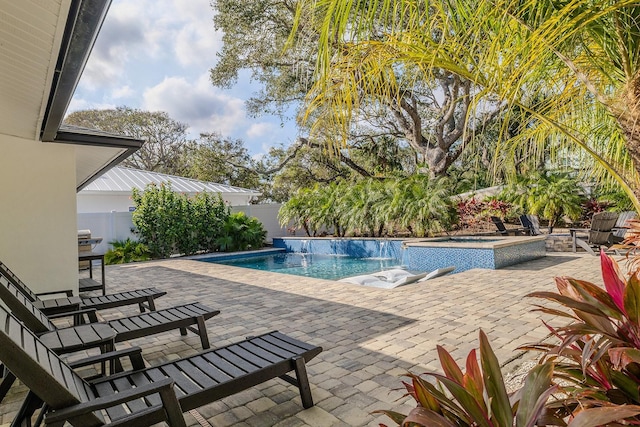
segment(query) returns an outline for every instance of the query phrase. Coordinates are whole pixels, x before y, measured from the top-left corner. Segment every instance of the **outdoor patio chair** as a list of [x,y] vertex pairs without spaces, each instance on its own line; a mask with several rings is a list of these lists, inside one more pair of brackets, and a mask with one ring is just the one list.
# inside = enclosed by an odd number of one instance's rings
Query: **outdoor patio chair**
[[[182,335],[186,335],[188,329],[199,335],[203,349],[210,348],[205,321],[221,312],[211,309],[199,303],[190,303],[169,308],[103,322],[98,322],[94,310],[83,309],[79,315],[86,315],[92,321],[91,325],[107,325],[114,333],[113,342],[120,342],[165,332],[175,329],[179,329]],[[66,313],[48,317],[28,299],[4,276],[0,274],[0,298],[18,319],[41,338],[51,348],[61,349],[68,352],[82,349],[86,340],[91,341],[94,337],[90,334],[85,337],[80,334],[88,325],[79,325],[59,329],[51,322],[50,317],[57,317],[78,315],[74,312]]]
[[489,217],[496,227],[499,233],[504,236],[508,236],[509,234],[516,235],[523,235],[528,230],[525,228],[507,228],[503,222],[500,218],[495,216]]
[[[0,274],[7,278],[17,289],[39,309],[47,315],[61,313],[83,309],[91,309],[100,310],[138,304],[141,312],[146,310],[155,311],[155,298],[166,295],[166,292],[153,288],[147,288],[105,295],[89,297],[74,297],[72,290],[56,291],[41,293],[35,293],[23,282],[4,264],[0,260]],[[62,294],[65,293],[68,297],[47,299],[43,300],[38,297],[44,295]]]
[[[186,426],[182,413],[250,388],[274,378],[279,377],[298,387],[303,407],[308,408],[314,406],[305,365],[321,352],[322,348],[301,342],[276,331],[255,337],[227,346],[161,365],[144,369],[139,347],[118,353],[130,357],[133,370],[87,382],[72,369],[98,362],[113,355],[105,354],[69,365],[62,360],[12,315],[0,306],[0,360],[30,391],[12,425],[27,425],[38,409],[42,408],[36,419],[48,426],[61,426],[67,422],[73,426],[92,427],[116,423],[120,426],[147,426],[165,421],[171,426]],[[294,370],[296,378],[288,376]]]
[[[592,255],[596,256],[601,248],[608,248],[614,243],[612,240],[612,231],[616,224],[618,219],[618,213],[612,212],[600,212],[593,215],[590,229],[577,229],[571,228],[570,232],[572,239],[572,244],[573,250],[575,253],[578,245]],[[581,232],[584,236],[578,236]]]
[[527,230],[527,234],[533,236],[537,236],[543,234],[540,228],[538,215],[526,214],[528,215],[521,215],[519,218],[522,226]]
[[637,212],[633,211],[626,211],[619,213],[618,218],[614,227],[612,230],[612,239],[613,243],[619,243],[623,241],[627,232],[629,226],[628,221],[637,218]]

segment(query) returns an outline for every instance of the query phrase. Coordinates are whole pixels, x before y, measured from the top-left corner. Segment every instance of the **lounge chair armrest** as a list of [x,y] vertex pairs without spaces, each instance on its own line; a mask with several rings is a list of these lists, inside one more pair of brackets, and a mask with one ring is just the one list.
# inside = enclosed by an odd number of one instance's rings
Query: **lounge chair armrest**
[[[63,422],[91,412],[104,409],[159,392],[162,402],[162,406],[167,413],[177,410],[183,423],[174,424],[173,421],[170,425],[184,426],[185,424],[180,405],[173,389],[174,383],[172,379],[167,378],[162,380],[117,393],[109,396],[97,398],[90,401],[68,407],[46,414],[45,418],[46,424],[62,423]],[[139,414],[133,414],[125,419],[128,422],[139,417],[144,417],[149,411],[142,410]],[[116,425],[119,423],[116,422],[108,425]],[[154,411],[160,408],[153,408]]]
[[57,290],[59,291],[55,291],[39,292],[35,294],[38,296],[54,295],[59,294],[66,294],[67,297],[72,297],[73,295],[73,291],[71,290]]
[[46,315],[50,319],[55,319],[69,317],[74,316],[74,326],[77,326],[78,324],[82,324],[82,316],[86,314],[90,324],[98,321],[96,313],[98,311],[94,308],[86,308],[84,309],[76,310],[62,313]]
[[73,369],[95,364],[100,362],[109,361],[118,358],[129,357],[133,368],[133,370],[140,370],[145,368],[144,361],[141,355],[141,347],[132,347],[130,348],[104,353],[74,361],[68,363]]

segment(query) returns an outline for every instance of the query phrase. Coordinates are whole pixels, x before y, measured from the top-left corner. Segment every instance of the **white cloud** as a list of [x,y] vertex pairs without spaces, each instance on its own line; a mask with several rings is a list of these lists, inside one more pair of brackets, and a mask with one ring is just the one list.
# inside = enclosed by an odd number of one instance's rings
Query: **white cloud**
[[174,51],[178,60],[182,66],[186,67],[191,66],[202,66],[208,68],[212,66],[216,60],[216,52],[222,48],[222,33],[215,31],[213,20],[214,13],[208,1],[193,1],[173,0],[177,11],[179,10],[180,18],[184,23],[179,30],[174,42]]
[[129,98],[133,97],[136,93],[137,92],[128,85],[124,85],[124,86],[114,89],[111,93],[111,97],[114,99]]
[[68,108],[66,112],[67,115],[73,112],[81,110],[94,109],[113,109],[117,106],[109,103],[98,103],[81,98],[74,97],[70,103]]
[[181,77],[167,77],[160,83],[146,90],[143,95],[143,108],[150,111],[166,111],[172,118],[190,124],[192,134],[203,132],[217,132],[224,136],[229,135],[246,125],[246,115],[243,100],[222,93],[213,87],[205,74],[192,83]]
[[265,122],[253,123],[246,132],[246,135],[251,138],[256,138],[261,137],[274,132],[275,126],[271,123]]

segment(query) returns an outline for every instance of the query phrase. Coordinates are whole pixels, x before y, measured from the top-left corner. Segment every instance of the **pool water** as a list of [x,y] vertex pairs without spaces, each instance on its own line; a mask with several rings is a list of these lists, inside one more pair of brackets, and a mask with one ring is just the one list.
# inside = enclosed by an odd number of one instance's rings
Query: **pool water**
[[379,271],[398,267],[399,263],[397,259],[364,258],[319,254],[290,253],[277,254],[218,261],[212,258],[203,260],[212,263],[228,265],[309,277],[333,280],[356,275],[367,274]]

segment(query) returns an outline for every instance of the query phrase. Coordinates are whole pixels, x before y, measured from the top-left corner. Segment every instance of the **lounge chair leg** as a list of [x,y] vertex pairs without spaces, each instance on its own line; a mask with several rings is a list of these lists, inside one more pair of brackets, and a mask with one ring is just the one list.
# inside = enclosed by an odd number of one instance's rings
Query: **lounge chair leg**
[[148,297],[147,301],[148,303],[148,309],[151,311],[156,311],[155,302],[154,297],[150,296],[152,297]]
[[168,388],[162,388],[159,393],[167,418],[168,424],[173,427],[186,427],[186,425],[180,404],[177,399],[173,384]]
[[3,402],[2,401],[8,392],[15,381],[16,377],[9,371],[6,369],[4,369],[4,375],[0,384],[0,402]]
[[37,409],[41,408],[46,411],[46,408],[42,408],[44,403],[33,393],[29,392],[26,397],[21,406],[12,423],[11,422],[11,427],[18,426],[31,426],[31,418]]
[[598,255],[589,244],[585,241],[581,239],[576,239],[575,242],[576,244],[585,250],[585,251],[593,256],[597,256]]
[[178,329],[180,330],[180,334],[183,336],[186,336],[187,334],[187,328],[183,327]]
[[306,409],[314,406],[307,374],[306,368],[305,361],[303,357],[298,357],[294,359],[295,367],[295,371],[303,407]]
[[202,346],[202,348],[206,350],[210,348],[210,343],[208,337],[207,331],[204,318],[201,316],[197,317],[198,333],[200,335]]

